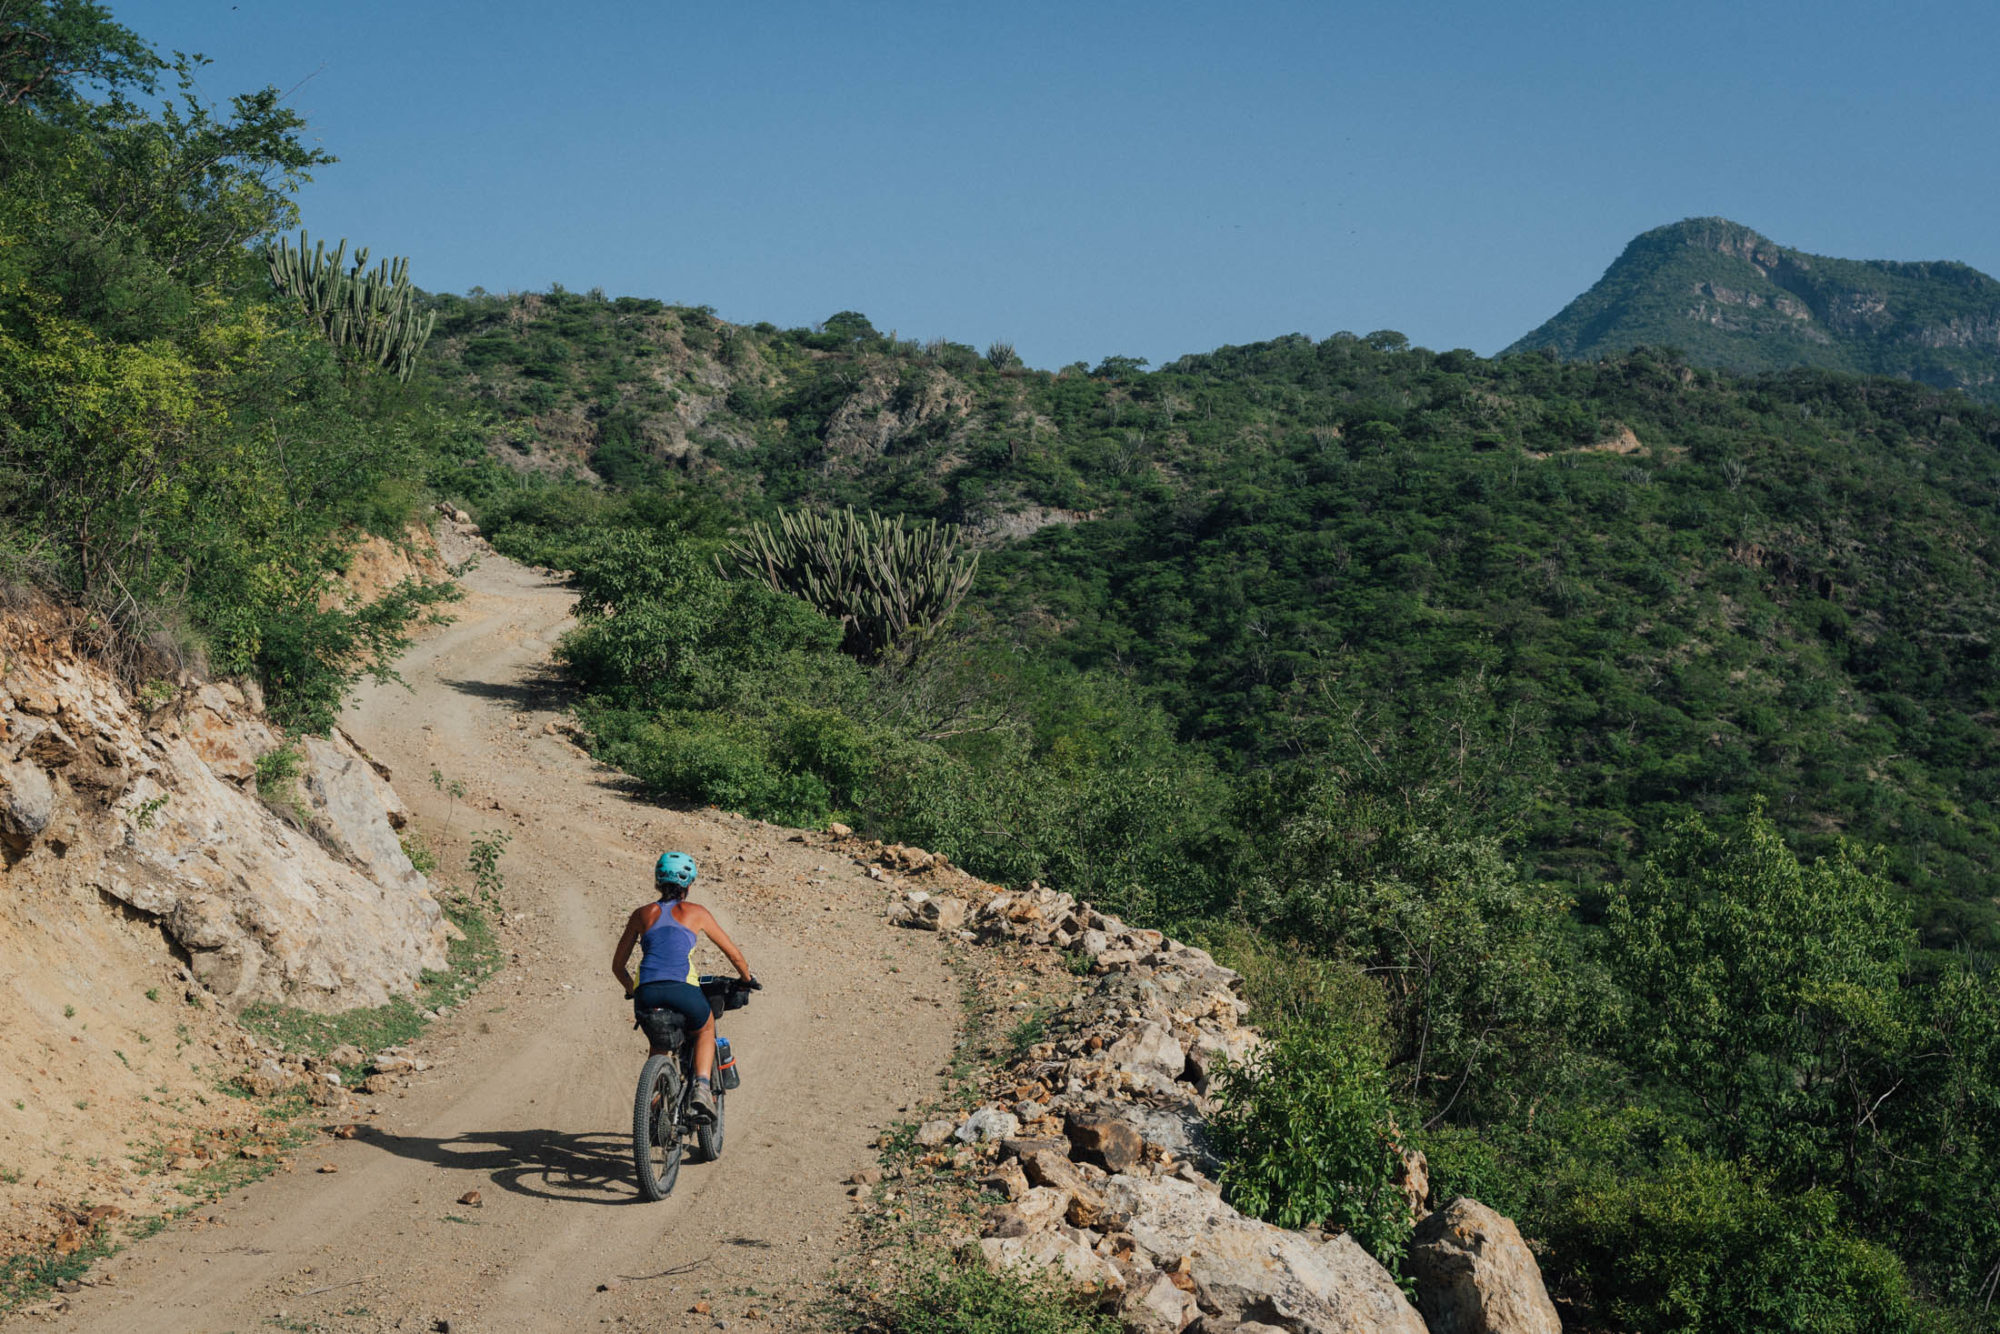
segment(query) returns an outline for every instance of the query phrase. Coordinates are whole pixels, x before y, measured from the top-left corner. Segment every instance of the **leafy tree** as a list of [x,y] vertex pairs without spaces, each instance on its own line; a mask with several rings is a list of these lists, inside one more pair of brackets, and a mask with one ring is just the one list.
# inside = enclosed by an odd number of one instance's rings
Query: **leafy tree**
[[0,107],[17,107],[25,102],[44,108],[75,101],[83,84],[113,88],[129,86],[151,92],[153,78],[168,66],[140,36],[112,20],[108,8],[81,0],[0,0]]
[[1649,1334],[1865,1334],[1947,1330],[1948,1323],[1922,1308],[1892,1253],[1854,1237],[1840,1224],[1840,1198],[1827,1189],[1787,1196],[1766,1179],[1721,1161],[1696,1157],[1682,1160],[1655,1176],[1597,1184],[1576,1194],[1550,1239],[1564,1265],[1585,1288],[1593,1307],[1621,1328]]
[[1871,1120],[1898,1083],[1894,1058],[1904,1039],[1899,979],[1915,939],[1887,881],[1859,865],[1846,850],[1803,864],[1767,818],[1754,814],[1737,832],[1719,833],[1698,819],[1684,823],[1611,906],[1608,922],[1611,958],[1634,1003],[1631,1027],[1634,1060],[1692,1098],[1725,1154],[1748,1154],[1806,1185],[1828,1177],[1850,1182]]

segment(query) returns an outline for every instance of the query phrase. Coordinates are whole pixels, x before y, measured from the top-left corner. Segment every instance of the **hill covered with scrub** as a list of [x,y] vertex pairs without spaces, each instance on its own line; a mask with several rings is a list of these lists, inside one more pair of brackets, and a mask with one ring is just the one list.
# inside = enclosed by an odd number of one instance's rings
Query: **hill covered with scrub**
[[1618,356],[1640,345],[1679,348],[1696,364],[1746,372],[1808,367],[1887,375],[1966,392],[1986,402],[2000,401],[2000,281],[1960,262],[1858,261],[1815,255],[1780,245],[1740,224],[1713,217],[1690,219],[1646,232],[1633,240],[1594,286],[1501,355],[1548,349],[1571,361]]
[[329,165],[273,90],[156,116],[152,95],[193,78],[96,7],[51,0],[0,13],[42,35],[0,34],[0,577],[72,607],[79,641],[142,699],[186,670],[256,682],[286,728],[324,730],[361,674],[386,671],[437,587],[349,599],[337,580],[365,532],[392,534],[437,499],[471,506],[501,550],[574,573],[578,626],[559,648],[591,746],[658,796],[920,844],[991,880],[1048,885],[1211,948],[1242,973],[1274,1040],[1266,1060],[1227,1082],[1225,1191],[1269,1218],[1355,1229],[1397,1263],[1405,1224],[1354,1212],[1383,1193],[1395,1143],[1424,1149],[1440,1199],[1464,1192],[1521,1221],[1578,1327],[1636,1331],[1994,1330],[2000,1271],[2000,979],[1996,979],[1995,559],[2000,411],[1931,385],[1809,369],[1738,376],[1645,350],[1588,363],[1423,350],[1390,331],[1216,349],[1152,369],[1129,357],[1036,372],[1005,347],[899,340],[850,310],[811,330],[728,324],[707,310],[592,294],[424,296],[399,265],[372,271],[282,244],[298,183]]
[[[614,479],[600,492],[523,484],[495,503],[522,525],[571,529],[570,508],[631,510],[714,533],[787,506],[852,506],[960,524],[985,551],[970,614],[1017,658],[1090,675],[1154,718],[1175,763],[1253,786],[1332,745],[1434,765],[1441,747],[1506,791],[1495,810],[1542,875],[1592,902],[1678,817],[1740,815],[1760,803],[1805,851],[1880,844],[1938,948],[1995,946],[1991,874],[2000,833],[1986,751],[1999,687],[1992,651],[2000,413],[1919,385],[1811,372],[1735,378],[1650,352],[1595,366],[1411,349],[1396,334],[1295,338],[1189,356],[1151,373],[1117,358],[1048,374],[961,345],[894,343],[851,314],[814,331],[726,326],[705,312],[562,293],[445,304],[432,355],[550,467]],[[845,811],[855,795],[835,782],[823,800]]]
[[[708,311],[564,292],[440,300],[432,367],[492,414],[489,436],[515,476],[476,500],[502,550],[574,572],[582,624],[561,648],[596,752],[658,794],[811,826],[835,817],[1013,884],[1038,879],[1211,945],[1244,971],[1281,1040],[1245,1096],[1266,1130],[1224,1181],[1277,1217],[1334,1220],[1387,1160],[1330,1165],[1273,1126],[1414,1126],[1442,1188],[1493,1203],[1542,1241],[1557,1295],[1587,1327],[1639,1330],[1991,1328],[2000,1218],[2000,980],[1995,980],[1994,571],[2000,412],[1928,385],[1808,370],[1737,377],[1648,350],[1590,364],[1416,349],[1392,331],[1221,348],[1152,370],[1129,358],[1034,372],[1005,348],[896,340],[853,311],[811,329],[729,325]],[[866,591],[902,600],[925,633],[902,642],[858,602]],[[944,562],[979,559],[962,603]]]

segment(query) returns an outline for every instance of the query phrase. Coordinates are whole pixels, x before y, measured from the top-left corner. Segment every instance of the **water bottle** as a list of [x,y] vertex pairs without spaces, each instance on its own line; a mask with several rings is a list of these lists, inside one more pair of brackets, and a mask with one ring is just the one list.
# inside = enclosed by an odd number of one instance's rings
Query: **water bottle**
[[734,1090],[739,1086],[740,1078],[731,1046],[728,1038],[718,1036],[716,1040],[716,1072],[715,1087],[724,1091]]

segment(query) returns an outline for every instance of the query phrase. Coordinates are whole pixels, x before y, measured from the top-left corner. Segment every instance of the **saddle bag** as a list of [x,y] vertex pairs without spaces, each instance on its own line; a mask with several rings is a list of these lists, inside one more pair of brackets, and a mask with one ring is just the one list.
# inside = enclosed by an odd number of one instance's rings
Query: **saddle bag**
[[643,1030],[656,1050],[678,1051],[685,1041],[686,1031],[684,1018],[677,1010],[662,1007],[637,1011],[637,1026]]

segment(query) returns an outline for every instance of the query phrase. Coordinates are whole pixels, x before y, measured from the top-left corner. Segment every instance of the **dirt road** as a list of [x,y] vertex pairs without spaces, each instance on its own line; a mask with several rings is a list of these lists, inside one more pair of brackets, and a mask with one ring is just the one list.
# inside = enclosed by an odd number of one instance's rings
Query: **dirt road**
[[[788,832],[711,812],[678,813],[631,800],[607,773],[543,727],[554,715],[543,667],[571,599],[550,581],[491,554],[468,577],[457,621],[420,644],[400,667],[410,686],[369,689],[344,722],[393,776],[424,830],[444,836],[442,865],[461,868],[470,836],[506,829],[504,971],[428,1033],[421,1048],[433,1065],[403,1092],[365,1100],[376,1134],[307,1146],[291,1171],[240,1192],[107,1263],[111,1285],[86,1289],[62,1324],[80,1331],[382,1330],[535,1331],[615,1326],[655,1330],[816,1328],[808,1306],[849,1213],[843,1179],[875,1158],[869,1144],[900,1110],[935,1093],[954,1038],[955,989],[931,935],[891,930],[882,920],[886,892],[835,852],[787,841]],[[669,847],[693,852],[703,868],[697,892],[742,946],[768,989],[722,1025],[741,1053],[743,1087],[728,1099],[728,1150],[717,1164],[686,1166],[669,1201],[640,1202],[629,1163],[629,1106],[643,1049],[607,963],[624,916],[649,895],[651,861]],[[433,771],[468,788],[457,801],[429,781]],[[724,971],[720,956],[704,945],[702,965]]]

